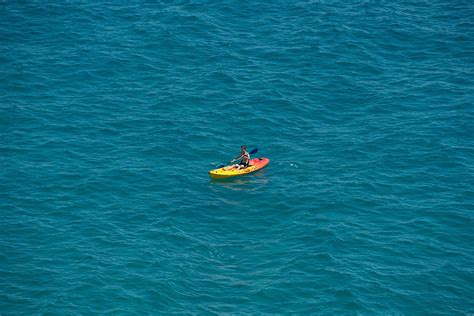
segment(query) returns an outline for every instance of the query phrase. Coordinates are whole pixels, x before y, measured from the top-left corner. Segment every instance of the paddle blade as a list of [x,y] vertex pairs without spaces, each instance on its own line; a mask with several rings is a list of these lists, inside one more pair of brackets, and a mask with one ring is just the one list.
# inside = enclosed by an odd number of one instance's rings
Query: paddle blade
[[248,153],[250,154],[254,154],[258,152],[258,148],[257,148],[253,149],[253,150]]

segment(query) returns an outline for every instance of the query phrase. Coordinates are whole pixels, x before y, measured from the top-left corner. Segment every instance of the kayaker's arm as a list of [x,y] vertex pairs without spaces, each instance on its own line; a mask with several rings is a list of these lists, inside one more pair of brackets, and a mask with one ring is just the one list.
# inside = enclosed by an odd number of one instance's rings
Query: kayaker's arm
[[240,155],[238,156],[232,160],[231,159],[231,163],[240,159],[244,156],[242,155]]

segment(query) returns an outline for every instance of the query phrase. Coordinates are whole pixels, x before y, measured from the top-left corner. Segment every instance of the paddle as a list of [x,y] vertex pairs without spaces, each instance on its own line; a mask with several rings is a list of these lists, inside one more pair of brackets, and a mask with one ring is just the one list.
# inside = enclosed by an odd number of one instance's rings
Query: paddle
[[[249,155],[252,155],[258,152],[258,148],[257,148],[253,149],[253,150],[249,152]],[[225,165],[222,165],[218,166],[218,168],[222,168],[226,166]],[[233,161],[228,162],[228,164],[230,164],[235,160],[231,160]]]
[[250,154],[254,154],[258,152],[258,148],[257,148],[253,149],[253,150],[248,153]]

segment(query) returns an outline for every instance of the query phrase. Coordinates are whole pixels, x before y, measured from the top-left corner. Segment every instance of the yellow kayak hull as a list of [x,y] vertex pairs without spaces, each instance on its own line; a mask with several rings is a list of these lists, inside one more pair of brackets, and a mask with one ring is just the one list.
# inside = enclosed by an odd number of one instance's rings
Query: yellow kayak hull
[[250,166],[242,169],[238,169],[232,166],[228,166],[221,168],[216,169],[209,171],[209,176],[213,179],[223,179],[238,176],[249,174],[255,172],[264,168],[268,164],[270,160],[267,158],[255,158],[250,160]]

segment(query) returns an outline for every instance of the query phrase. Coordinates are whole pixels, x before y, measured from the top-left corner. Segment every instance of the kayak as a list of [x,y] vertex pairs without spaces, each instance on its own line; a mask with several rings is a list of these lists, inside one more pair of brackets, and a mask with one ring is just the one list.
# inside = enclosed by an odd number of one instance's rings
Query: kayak
[[238,176],[247,174],[252,173],[264,168],[268,164],[270,160],[267,158],[255,158],[250,160],[250,166],[245,168],[239,169],[231,167],[233,166],[228,166],[221,168],[216,169],[209,171],[209,176],[213,179],[221,179]]

